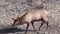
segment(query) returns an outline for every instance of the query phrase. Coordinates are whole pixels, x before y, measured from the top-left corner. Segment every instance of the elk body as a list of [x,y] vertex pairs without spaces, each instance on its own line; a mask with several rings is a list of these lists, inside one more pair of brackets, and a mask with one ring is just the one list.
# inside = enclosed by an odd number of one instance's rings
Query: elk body
[[33,30],[36,30],[34,26],[34,23],[33,22],[37,21],[41,21],[42,23],[39,28],[40,31],[40,29],[45,22],[47,26],[47,30],[48,28],[48,20],[47,15],[47,11],[43,9],[36,9],[38,10],[33,10],[26,12],[23,16],[19,17],[18,18],[14,20],[13,26],[16,25],[22,25],[26,23],[27,25],[25,33],[26,34],[28,28],[31,23],[33,25],[31,26],[35,29]]

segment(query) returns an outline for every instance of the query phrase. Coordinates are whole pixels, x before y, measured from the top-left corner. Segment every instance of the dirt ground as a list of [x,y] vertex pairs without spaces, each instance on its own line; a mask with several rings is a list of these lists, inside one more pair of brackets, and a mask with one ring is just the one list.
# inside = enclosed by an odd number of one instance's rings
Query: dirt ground
[[[16,26],[18,28],[11,28],[11,24],[15,21],[11,19],[13,18],[16,19],[17,17],[23,15],[25,13],[23,12],[27,12],[23,10],[31,9],[31,7],[34,7],[27,3],[31,3],[31,1],[23,0],[0,0],[0,34],[24,34],[24,33],[26,30],[26,24],[22,25]],[[46,30],[46,24],[42,27],[40,31],[38,31],[38,29],[41,23],[39,20],[39,22],[35,22],[34,24],[37,31],[34,31],[33,27],[30,25],[28,29],[27,34],[47,34],[49,32],[49,34],[60,34],[60,0],[43,0],[44,6],[48,13],[49,27],[49,31],[47,33]],[[34,1],[33,5],[34,4],[38,5],[40,1],[41,0],[35,1],[37,0],[32,0]],[[26,1],[27,1],[27,2],[26,3]],[[18,11],[18,9],[19,9],[19,10]]]

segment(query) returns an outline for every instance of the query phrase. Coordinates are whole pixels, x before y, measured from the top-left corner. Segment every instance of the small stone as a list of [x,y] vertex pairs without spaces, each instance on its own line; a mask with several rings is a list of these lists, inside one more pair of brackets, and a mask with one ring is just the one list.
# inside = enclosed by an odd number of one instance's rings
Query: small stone
[[46,30],[45,34],[49,34],[48,30],[47,32]]

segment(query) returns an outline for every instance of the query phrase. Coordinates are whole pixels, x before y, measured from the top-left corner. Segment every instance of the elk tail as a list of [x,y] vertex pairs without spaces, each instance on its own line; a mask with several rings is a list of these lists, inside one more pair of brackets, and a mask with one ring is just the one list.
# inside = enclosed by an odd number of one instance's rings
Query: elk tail
[[47,16],[48,14],[49,13],[45,10],[42,10],[46,13]]

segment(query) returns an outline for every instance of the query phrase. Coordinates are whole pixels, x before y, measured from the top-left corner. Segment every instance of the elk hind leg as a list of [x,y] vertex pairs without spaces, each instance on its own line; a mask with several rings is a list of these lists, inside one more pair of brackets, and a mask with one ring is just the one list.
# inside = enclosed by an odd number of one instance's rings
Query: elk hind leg
[[47,32],[48,28],[48,20],[46,16],[43,16],[42,18],[46,24],[46,28],[47,26],[46,30]]
[[27,25],[26,30],[24,34],[26,34],[29,26],[29,23],[27,23]]
[[34,30],[35,32],[36,30],[33,22],[31,22],[32,26]]
[[48,31],[48,20],[46,23],[46,27],[47,27],[46,31]]
[[39,26],[39,32],[44,23],[44,21],[40,21],[43,23]]

